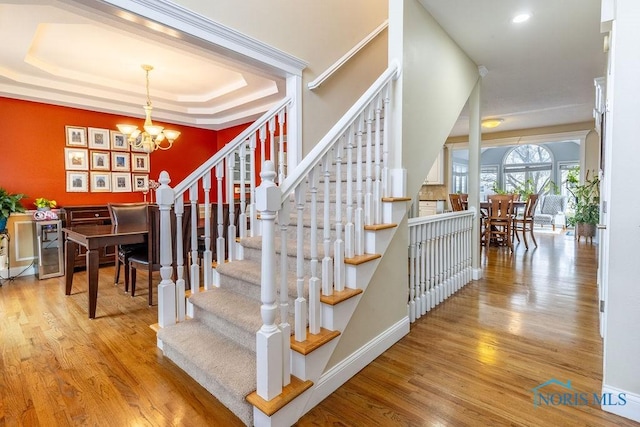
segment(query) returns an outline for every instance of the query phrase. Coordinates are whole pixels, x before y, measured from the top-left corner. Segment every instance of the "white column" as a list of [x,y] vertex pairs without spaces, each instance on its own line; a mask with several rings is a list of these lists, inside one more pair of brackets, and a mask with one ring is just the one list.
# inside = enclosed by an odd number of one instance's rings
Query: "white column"
[[469,178],[468,191],[468,203],[469,209],[474,209],[478,214],[473,223],[472,236],[472,263],[473,279],[478,281],[482,276],[482,271],[480,267],[480,240],[479,235],[480,231],[479,208],[480,177],[481,119],[480,103],[481,101],[481,78],[479,78],[469,98],[469,157],[468,174]]

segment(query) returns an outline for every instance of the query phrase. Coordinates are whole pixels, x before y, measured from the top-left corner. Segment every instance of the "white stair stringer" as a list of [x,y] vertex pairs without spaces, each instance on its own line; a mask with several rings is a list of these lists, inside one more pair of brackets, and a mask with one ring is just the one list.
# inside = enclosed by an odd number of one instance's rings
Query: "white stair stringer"
[[[255,406],[253,416],[255,426],[292,426],[296,421],[397,341],[409,332],[409,318],[404,319],[366,344],[353,354],[325,373],[326,367],[361,299],[363,294],[361,293],[334,305],[322,303],[322,327],[342,333],[305,356],[291,349],[292,374],[302,380],[309,380],[313,382],[313,386],[272,415],[268,416]],[[381,257],[358,265],[346,265],[346,287],[365,291],[379,264]],[[388,201],[383,203],[383,216],[384,222],[400,223],[408,211],[408,202]],[[372,246],[380,250],[379,254],[383,256],[399,227],[371,231],[368,240]]]

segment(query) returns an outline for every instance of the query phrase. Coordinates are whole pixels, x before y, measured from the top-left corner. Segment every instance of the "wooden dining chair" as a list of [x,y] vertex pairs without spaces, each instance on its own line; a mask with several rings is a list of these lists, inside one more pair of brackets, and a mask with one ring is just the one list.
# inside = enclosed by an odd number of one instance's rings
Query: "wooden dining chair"
[[[160,211],[157,205],[149,205],[147,210],[149,229],[147,246],[145,251],[132,254],[129,258],[129,264],[131,287],[131,296],[135,297],[137,273],[138,269],[146,271],[147,275],[148,295],[148,302],[150,306],[153,305],[153,273],[160,270],[161,265],[160,261]],[[188,263],[188,256],[191,242],[189,238],[191,224],[190,220],[191,216],[191,209],[185,209],[182,220],[182,232],[183,240],[182,244],[183,264],[185,267],[185,281],[189,284]],[[177,254],[176,250],[177,244],[175,237],[177,228],[177,219],[174,211],[172,208],[170,218],[172,242],[172,252],[174,269],[173,276],[176,277],[176,268]]]
[[513,233],[518,242],[521,242],[517,232],[522,232],[522,234],[525,247],[528,251],[527,232],[528,232],[535,246],[537,247],[537,242],[533,233],[534,223],[534,213],[538,202],[539,196],[538,194],[531,194],[528,198],[523,212],[515,216],[513,220]]
[[464,210],[460,194],[449,194],[450,204],[451,202],[451,207],[454,212],[456,211],[460,211]]
[[493,243],[503,246],[507,246],[512,252],[513,248],[512,235],[513,211],[513,195],[493,195],[488,198],[489,206],[486,220],[485,221],[485,233],[484,240],[486,245]]
[[[147,203],[108,203],[108,209],[112,225],[116,226],[123,225],[147,225]],[[139,243],[141,244],[119,245],[116,249],[114,282],[117,286],[120,276],[120,266],[124,265],[124,278],[125,292],[129,291],[129,270],[128,265],[130,256],[135,253],[146,251],[147,243]]]

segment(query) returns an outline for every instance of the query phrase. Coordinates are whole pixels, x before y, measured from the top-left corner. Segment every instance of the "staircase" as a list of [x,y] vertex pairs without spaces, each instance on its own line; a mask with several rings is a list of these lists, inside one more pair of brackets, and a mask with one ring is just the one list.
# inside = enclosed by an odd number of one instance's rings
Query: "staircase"
[[[158,342],[164,354],[214,395],[248,425],[290,425],[347,379],[323,381],[329,361],[360,300],[407,210],[407,198],[390,198],[392,174],[389,168],[388,111],[392,81],[398,68],[392,65],[289,175],[283,168],[282,144],[276,147],[274,135],[282,134],[287,101],[270,112],[174,189],[168,187],[169,177],[161,175],[158,202],[167,222],[171,204],[180,222],[186,205],[192,209],[191,218],[196,218],[201,205],[205,205],[204,224],[208,224],[211,189],[217,189],[216,200],[232,204],[228,212],[234,212],[235,188],[225,176],[233,176],[235,160],[250,157],[249,168],[255,165],[256,152],[260,150],[261,185],[256,187],[252,177],[246,182],[242,162],[240,169],[240,212],[239,231],[231,224],[228,235],[240,237],[226,242],[205,227],[205,248],[200,267],[197,252],[191,249],[191,265],[177,265],[178,277],[174,283],[170,276],[173,266],[163,260],[159,290],[159,323]],[[228,246],[229,259],[212,262],[210,250],[212,244]],[[196,248],[196,225],[194,220],[190,236],[175,235],[176,240],[190,239]],[[165,235],[160,247],[170,249],[163,259],[171,260],[171,236]],[[188,271],[192,285],[189,293],[185,292],[184,274]]]

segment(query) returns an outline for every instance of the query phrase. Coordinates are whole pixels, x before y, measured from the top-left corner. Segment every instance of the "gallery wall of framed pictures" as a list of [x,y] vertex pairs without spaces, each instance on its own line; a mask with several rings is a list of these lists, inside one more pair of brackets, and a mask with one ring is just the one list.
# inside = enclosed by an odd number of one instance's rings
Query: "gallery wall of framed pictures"
[[66,186],[66,192],[146,192],[149,188],[150,159],[149,154],[131,147],[123,133],[113,130],[99,128],[76,126],[65,126],[66,139],[65,154]]

